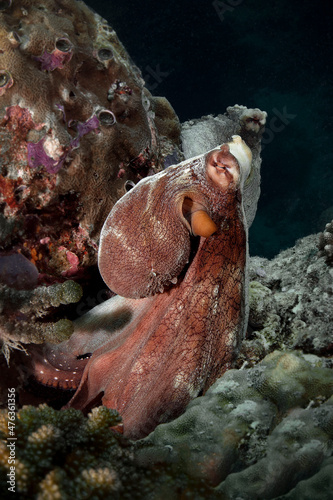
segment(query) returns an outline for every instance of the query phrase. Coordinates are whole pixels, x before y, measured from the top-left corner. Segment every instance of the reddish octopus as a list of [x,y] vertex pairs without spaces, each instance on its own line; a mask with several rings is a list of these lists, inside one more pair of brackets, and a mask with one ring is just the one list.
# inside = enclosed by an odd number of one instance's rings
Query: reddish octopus
[[43,356],[34,356],[34,375],[41,383],[68,388],[78,388],[67,406],[87,410],[101,403],[108,407],[117,409],[123,418],[125,435],[134,439],[144,437],[159,424],[180,415],[192,398],[205,392],[212,383],[231,366],[247,325],[246,275],[247,247],[247,228],[242,199],[244,184],[250,178],[252,157],[250,150],[240,136],[233,136],[231,141],[205,154],[170,167],[154,176],[142,180],[113,207],[102,229],[99,253],[99,267],[103,278],[109,287],[119,295],[96,307],[76,322],[74,334],[69,340],[56,346],[50,345],[44,347]]

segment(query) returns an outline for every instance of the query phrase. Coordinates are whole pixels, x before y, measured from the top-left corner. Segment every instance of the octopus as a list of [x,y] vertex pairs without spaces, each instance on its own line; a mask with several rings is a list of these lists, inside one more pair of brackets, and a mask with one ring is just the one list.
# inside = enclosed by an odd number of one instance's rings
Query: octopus
[[204,393],[233,363],[247,326],[247,223],[244,210],[243,197],[245,187],[252,181],[252,152],[240,135],[234,135],[229,141],[206,153],[173,165],[153,176],[144,178],[114,205],[102,228],[98,259],[100,272],[106,284],[117,295],[94,308],[75,322],[75,330],[70,339],[58,345],[46,344],[43,349],[32,353],[34,377],[43,384],[65,389],[77,389],[66,406],[87,411],[100,404],[117,409],[123,418],[124,434],[135,440],[147,435],[160,423],[168,421],[181,414],[191,399]]

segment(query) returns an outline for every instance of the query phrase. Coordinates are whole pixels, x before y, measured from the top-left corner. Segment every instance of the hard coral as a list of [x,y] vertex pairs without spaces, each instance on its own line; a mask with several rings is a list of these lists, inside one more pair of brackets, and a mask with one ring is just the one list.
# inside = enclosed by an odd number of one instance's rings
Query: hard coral
[[[135,464],[132,445],[109,427],[119,426],[120,419],[117,413],[104,407],[95,408],[86,419],[80,411],[72,409],[58,412],[45,405],[36,408],[28,405],[18,412],[15,428],[16,441],[15,454],[16,492],[22,500],[34,498],[38,500],[102,499],[124,500],[129,499],[155,500],[159,498],[176,498],[183,494],[192,494],[191,498],[201,500],[212,497],[212,489],[202,481],[189,479],[182,471],[172,478],[166,466],[144,468]],[[7,412],[2,409],[0,416],[0,498],[8,498],[8,478],[10,449],[6,446],[9,435]]]
[[[95,263],[98,237],[101,226],[114,203],[126,191],[125,182],[130,179],[135,184],[141,177],[159,170],[163,164],[163,158],[179,144],[179,126],[177,117],[166,100],[153,97],[145,87],[139,71],[133,64],[113,29],[99,16],[91,11],[83,2],[50,0],[34,2],[27,0],[5,3],[0,12],[1,40],[0,68],[0,141],[1,149],[0,182],[1,224],[0,249],[7,250],[13,247],[31,260],[36,255],[35,263],[40,273],[59,277],[67,270],[66,262],[53,261],[62,246],[78,258],[76,273]],[[163,116],[166,112],[166,127]]]
[[[312,354],[328,356],[332,355],[333,341],[333,332],[332,328],[333,318],[332,298],[333,290],[333,269],[327,266],[324,259],[318,255],[317,249],[318,235],[311,235],[297,241],[295,246],[283,251],[271,260],[253,256],[250,260],[249,272],[250,276],[249,300],[250,304],[249,329],[249,339],[244,346],[244,353],[248,347],[251,351],[254,343],[258,343],[266,354],[275,349],[296,348]],[[327,230],[327,235],[332,234]]]
[[170,423],[158,426],[152,434],[137,444],[136,459],[141,464],[167,462],[173,470],[184,469],[191,476],[208,478],[216,487],[216,498],[227,499],[245,498],[249,500],[261,498],[273,499],[292,490],[301,481],[312,477],[323,467],[327,466],[327,459],[332,455],[333,417],[333,403],[332,398],[333,372],[317,356],[304,356],[296,352],[275,352],[268,356],[254,368],[229,371],[210,388],[204,396],[193,401],[182,416]]
[[[49,498],[56,498],[55,491],[60,492],[62,498],[90,498],[94,494],[98,494],[97,498],[102,498],[102,494],[120,491],[121,486],[119,471],[121,462],[129,459],[130,453],[120,446],[119,437],[108,428],[119,424],[120,419],[117,413],[102,407],[94,410],[86,419],[81,412],[73,410],[59,413],[45,405],[37,407],[25,407],[19,411],[15,427],[16,443],[16,486],[21,498],[31,498],[36,495],[38,499]],[[6,439],[8,435],[7,416],[2,410],[0,424],[1,446],[0,472],[1,482],[1,491],[5,491],[5,478],[9,468],[8,460],[10,451],[6,446]]]
[[[91,277],[91,267],[96,265],[98,242],[101,227],[114,202],[143,177],[161,169],[164,163],[164,157],[178,148],[180,131],[177,117],[166,99],[152,96],[145,86],[139,70],[132,62],[113,29],[82,2],[71,0],[49,0],[41,1],[15,0],[15,2],[2,2],[0,8],[0,150],[0,273],[2,314],[1,337],[7,340],[12,331],[16,332],[14,343],[19,339],[21,330],[32,331],[33,311],[27,315],[21,314],[20,306],[13,311],[15,290],[62,282],[69,278],[87,280]],[[16,267],[10,275],[3,270],[9,266],[9,257]],[[38,334],[31,336],[30,342],[38,336],[45,339],[38,325],[34,325]],[[39,296],[46,294],[41,303],[47,302],[48,295],[42,287]],[[18,291],[15,302],[21,304],[21,296]],[[8,291],[9,286],[12,299],[8,302]]]
[[319,235],[319,240],[318,244],[319,250],[319,255],[326,257],[326,264],[333,266],[333,221],[326,224],[325,230]]

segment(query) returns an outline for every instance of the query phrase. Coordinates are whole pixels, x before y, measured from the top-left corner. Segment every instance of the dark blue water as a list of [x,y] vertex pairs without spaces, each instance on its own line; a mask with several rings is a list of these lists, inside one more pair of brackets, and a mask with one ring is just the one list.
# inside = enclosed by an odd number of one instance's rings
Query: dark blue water
[[333,38],[332,34],[333,2],[306,0],[242,0],[212,1],[197,0],[141,1],[89,0],[87,4],[108,20],[142,72],[153,94],[166,96],[182,121],[208,114],[224,113],[226,106],[237,104],[261,108],[269,113],[267,128],[263,140],[262,193],[257,216],[250,233],[250,253],[270,257],[293,244],[297,238],[322,230],[325,224],[333,218],[332,90],[333,85],[332,70]]

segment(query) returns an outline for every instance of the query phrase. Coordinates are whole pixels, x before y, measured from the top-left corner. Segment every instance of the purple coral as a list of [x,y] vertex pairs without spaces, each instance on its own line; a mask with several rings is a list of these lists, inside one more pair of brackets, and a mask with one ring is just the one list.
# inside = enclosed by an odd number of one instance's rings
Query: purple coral
[[77,125],[77,129],[78,133],[77,137],[72,140],[70,144],[70,150],[77,148],[79,146],[81,137],[98,128],[100,123],[99,120],[95,114],[94,116],[89,119],[85,122],[84,123],[78,122]]
[[68,39],[64,38],[59,38],[55,44],[55,49],[50,53],[45,50],[43,55],[33,58],[41,63],[41,70],[46,71],[52,71],[57,68],[62,69],[66,63],[70,61],[72,57],[72,45]]
[[65,154],[57,161],[55,160],[46,153],[44,149],[44,143],[46,139],[46,136],[36,143],[28,143],[27,147],[28,149],[28,163],[31,168],[36,168],[41,165],[45,167],[48,172],[53,174],[58,172],[62,166],[65,160],[67,154]]
[[[46,139],[46,136],[42,138],[39,142],[35,143],[30,142],[27,146],[28,150],[28,163],[31,168],[36,168],[43,165],[49,173],[54,174],[58,172],[63,165],[69,153],[74,149],[79,147],[81,137],[82,137],[92,131],[97,129],[100,123],[96,115],[93,116],[84,123],[78,122],[77,127],[78,134],[70,143],[68,148],[58,160],[56,160],[47,154],[44,148],[44,144]],[[63,107],[58,106],[60,110]]]

